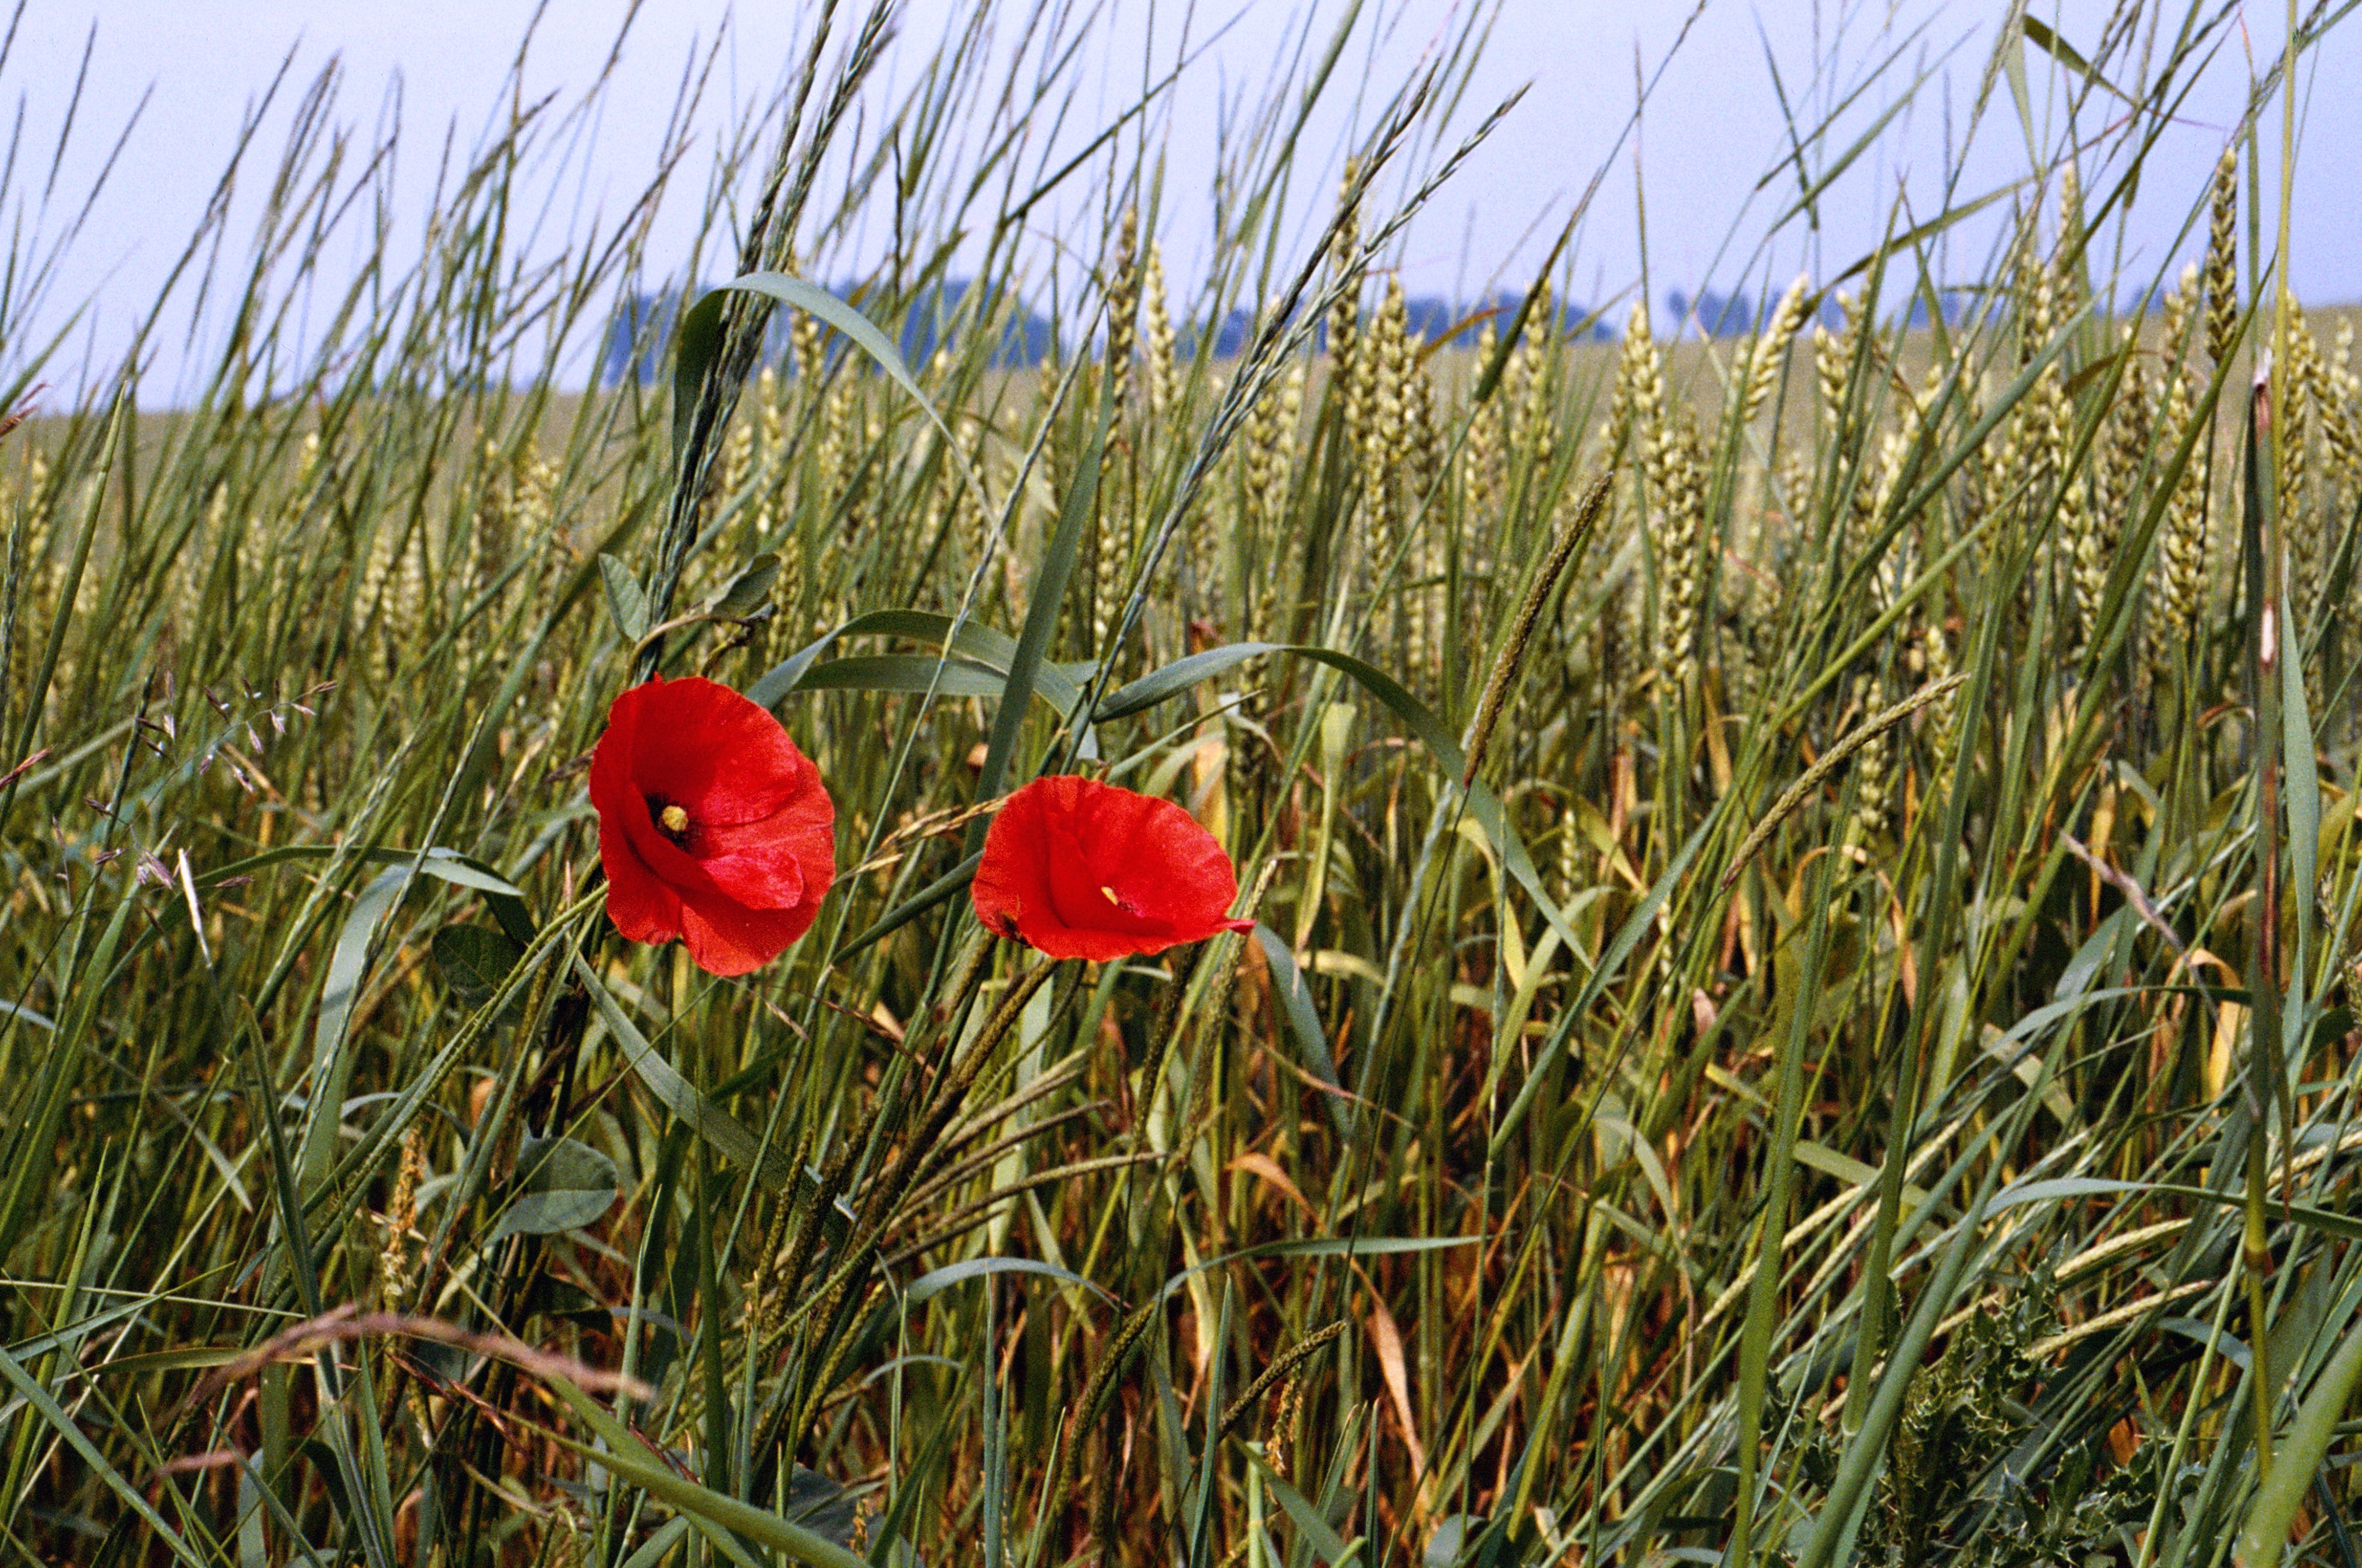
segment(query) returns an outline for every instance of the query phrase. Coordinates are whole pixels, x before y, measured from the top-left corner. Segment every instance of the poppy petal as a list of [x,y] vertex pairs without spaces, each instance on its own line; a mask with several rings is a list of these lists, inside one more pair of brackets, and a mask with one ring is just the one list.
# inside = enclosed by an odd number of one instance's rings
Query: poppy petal
[[1051,956],[1104,960],[1154,952],[1253,924],[1227,914],[1237,892],[1234,871],[1217,840],[1179,805],[1075,776],[1054,776],[1035,780],[1010,796],[993,821],[972,887],[975,908],[989,928],[1021,939]]
[[687,940],[692,960],[717,975],[744,974],[769,960],[810,928],[834,872],[833,808],[818,771],[770,713],[731,689],[698,677],[668,681],[658,678],[618,694],[592,757],[589,791],[600,818],[602,862],[608,877],[608,911],[621,934],[636,941]]
[[602,845],[602,862],[608,880],[606,911],[620,933],[631,941],[653,944],[676,939],[682,935],[682,901],[679,893],[647,868],[635,855],[610,847],[611,840]]
[[789,910],[753,910],[723,897],[689,897],[681,900],[682,932],[691,960],[709,972],[723,977],[741,976],[763,966],[801,936],[813,922],[819,908],[818,900]]

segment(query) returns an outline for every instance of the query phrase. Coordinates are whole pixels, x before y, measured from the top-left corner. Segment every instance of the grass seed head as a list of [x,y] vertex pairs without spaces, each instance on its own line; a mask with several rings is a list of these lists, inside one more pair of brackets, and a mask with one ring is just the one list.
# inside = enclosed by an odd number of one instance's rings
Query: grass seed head
[[[2160,605],[2163,624],[2159,649],[2176,658],[2185,650],[2205,612],[2210,580],[2203,436],[2173,484],[2159,527]],[[2177,448],[2197,418],[2191,393],[2191,375],[2178,363],[2169,369],[2163,403],[2161,442],[2171,441]]]
[[1698,635],[1705,587],[1705,523],[1703,455],[1694,418],[1685,410],[1678,418],[1666,421],[1656,466],[1661,477],[1652,476],[1662,516],[1659,539],[1661,571],[1657,671],[1675,694],[1685,692],[1696,679]]
[[1553,323],[1555,311],[1548,284],[1540,285],[1520,340],[1526,358],[1513,444],[1523,455],[1529,474],[1538,476],[1548,471],[1556,458],[1556,421],[1554,403],[1557,334]]
[[[1866,844],[1874,842],[1885,833],[1893,799],[1892,734],[1882,727],[1869,734],[1852,762],[1856,778],[1855,806],[1851,826],[1854,840]],[[1878,679],[1869,676],[1857,676],[1853,685],[1854,704],[1864,718],[1885,706]]]
[[2219,367],[2229,358],[2237,330],[2239,308],[2236,270],[2237,161],[2235,146],[2225,147],[2219,160],[2210,193],[2210,226],[2204,274],[2206,307],[2206,347],[2210,359]]
[[1359,177],[1358,160],[1348,160],[1341,182],[1339,208],[1330,230],[1329,251],[1330,266],[1340,291],[1330,310],[1327,324],[1327,344],[1335,376],[1349,376],[1359,319],[1361,289],[1359,214],[1354,190]]
[[2079,172],[2070,160],[2061,165],[2058,192],[2058,236],[2054,257],[2057,298],[2062,315],[2072,315],[2080,306],[2082,293],[2081,283],[2084,272],[2082,204]]
[[2283,406],[2277,414],[2274,448],[2279,465],[2277,499],[2288,563],[2288,606],[2297,627],[2311,626],[2331,564],[2332,536],[2328,520],[2312,490],[2312,449],[2323,407],[2329,400],[2329,380],[2318,342],[2301,308],[2291,304],[2289,329],[2289,367],[2284,381]]
[[1809,291],[1809,275],[1800,273],[1778,302],[1762,334],[1755,341],[1749,354],[1747,380],[1740,408],[1740,422],[1750,423],[1759,415],[1776,386],[1790,347],[1804,320],[1805,301]]
[[[1464,515],[1480,526],[1489,523],[1499,504],[1504,478],[1504,423],[1501,414],[1501,397],[1497,387],[1494,395],[1469,410],[1466,433],[1462,448],[1462,492]],[[1478,370],[1490,365],[1498,353],[1498,335],[1489,318],[1481,328],[1473,363]]]
[[1106,360],[1111,382],[1113,403],[1120,419],[1131,401],[1142,280],[1138,258],[1139,216],[1136,205],[1127,205],[1120,220],[1113,253],[1107,268],[1105,286],[1108,318]]
[[2342,489],[2341,509],[2349,511],[2356,494],[2362,491],[2362,381],[2353,370],[2354,322],[2350,317],[2340,322],[2334,340],[2334,351],[2325,363],[2320,406],[2323,442],[2328,475]]
[[1841,317],[1840,330],[1834,334],[1816,325],[1813,335],[1816,380],[1826,427],[1836,451],[1842,456],[1853,447],[1849,404],[1853,391],[1851,382],[1866,327],[1864,316],[1852,294],[1840,293],[1837,297]]
[[1168,304],[1166,276],[1159,241],[1150,240],[1142,274],[1142,310],[1144,314],[1148,404],[1152,414],[1161,418],[1169,417],[1176,402],[1177,385],[1175,333]]
[[2131,352],[2133,339],[2126,338],[2127,363],[2116,396],[2108,412],[2088,522],[2078,546],[2073,572],[2078,617],[2087,635],[2095,634],[2117,547],[2132,520],[2137,482],[2151,440],[2152,409],[2146,362]]

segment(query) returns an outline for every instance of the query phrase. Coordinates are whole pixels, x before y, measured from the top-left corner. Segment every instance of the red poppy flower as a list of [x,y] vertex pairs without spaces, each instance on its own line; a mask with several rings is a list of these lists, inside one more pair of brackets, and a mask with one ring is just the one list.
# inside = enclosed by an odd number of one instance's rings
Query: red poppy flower
[[697,677],[668,681],[657,678],[621,692],[592,755],[589,791],[599,815],[601,856],[608,884],[607,913],[625,938],[650,944],[685,938],[692,961],[717,976],[743,975],[769,961],[810,927],[834,874],[833,807],[814,766],[767,711],[727,687]]
[[1102,960],[1153,953],[1231,930],[1251,930],[1254,922],[1227,916],[1237,891],[1234,870],[1218,841],[1179,805],[1076,776],[1038,778],[1010,796],[992,821],[971,889],[977,916],[994,931],[1027,943],[1054,958]]

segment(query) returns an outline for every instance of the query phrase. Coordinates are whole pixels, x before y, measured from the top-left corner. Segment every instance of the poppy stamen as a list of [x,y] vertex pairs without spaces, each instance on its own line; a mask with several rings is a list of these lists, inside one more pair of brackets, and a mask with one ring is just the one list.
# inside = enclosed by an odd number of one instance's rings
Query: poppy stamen
[[686,809],[678,803],[667,801],[660,804],[652,798],[650,804],[655,823],[661,834],[677,846],[687,849],[691,827],[691,820]]

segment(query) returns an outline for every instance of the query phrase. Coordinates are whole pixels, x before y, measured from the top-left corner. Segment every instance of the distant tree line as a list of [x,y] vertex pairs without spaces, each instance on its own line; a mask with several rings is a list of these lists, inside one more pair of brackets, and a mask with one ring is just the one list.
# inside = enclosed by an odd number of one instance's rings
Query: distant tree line
[[[982,318],[999,336],[989,360],[996,368],[1038,367],[1055,343],[1054,324],[1028,306],[1000,307],[995,301],[980,311],[963,309],[972,282],[954,279],[914,295],[902,313],[897,348],[907,364],[921,365],[939,349],[955,348],[962,329]],[[610,386],[633,379],[646,385],[667,372],[673,323],[685,295],[678,292],[632,293],[625,298],[608,324],[601,349],[600,381]],[[1460,304],[1436,294],[1407,299],[1407,326],[1415,340],[1473,347],[1487,320],[1505,330],[1523,304],[1521,294],[1495,294],[1473,305]],[[1203,340],[1216,359],[1234,358],[1246,350],[1256,326],[1256,315],[1243,307],[1233,307],[1211,323],[1176,323],[1176,348],[1185,358],[1193,357]],[[1561,335],[1606,341],[1614,336],[1594,310],[1571,303],[1555,310]],[[773,316],[763,358],[786,367],[787,317],[784,312]],[[870,303],[853,285],[838,284],[830,291],[877,316]],[[1325,348],[1326,326],[1315,326],[1315,347]]]
[[[999,335],[989,362],[999,368],[1035,367],[1051,353],[1057,337],[1053,322],[1021,303],[1008,309],[992,301],[982,312],[963,309],[972,281],[960,279],[932,286],[913,297],[902,314],[898,347],[906,363],[920,366],[941,348],[954,348],[963,326],[982,318]],[[630,293],[611,319],[601,351],[600,381],[610,386],[633,378],[646,385],[664,372],[680,293]],[[1694,295],[1675,288],[1664,296],[1672,319],[1661,334],[1733,337],[1760,331],[1776,304],[1776,297],[1703,289]],[[1520,294],[1495,293],[1472,305],[1430,293],[1406,300],[1408,329],[1416,341],[1473,347],[1486,322],[1505,331],[1524,302]],[[1233,307],[1211,323],[1176,323],[1176,348],[1184,358],[1194,357],[1202,339],[1217,359],[1235,358],[1247,349],[1257,318],[1244,307]],[[1605,342],[1618,336],[1598,311],[1567,303],[1555,309],[1561,337]],[[1946,324],[1958,326],[1974,304],[1974,291],[1945,288],[1936,296]],[[787,318],[783,312],[771,322],[765,359],[786,366]],[[1929,326],[1932,314],[1927,293],[1915,291],[1900,311],[1913,328]],[[1841,315],[1832,293],[1822,301],[1817,318],[1824,326],[1837,326]],[[838,284],[831,292],[872,312],[873,305],[855,285]],[[1314,346],[1325,349],[1326,321],[1315,325]]]

